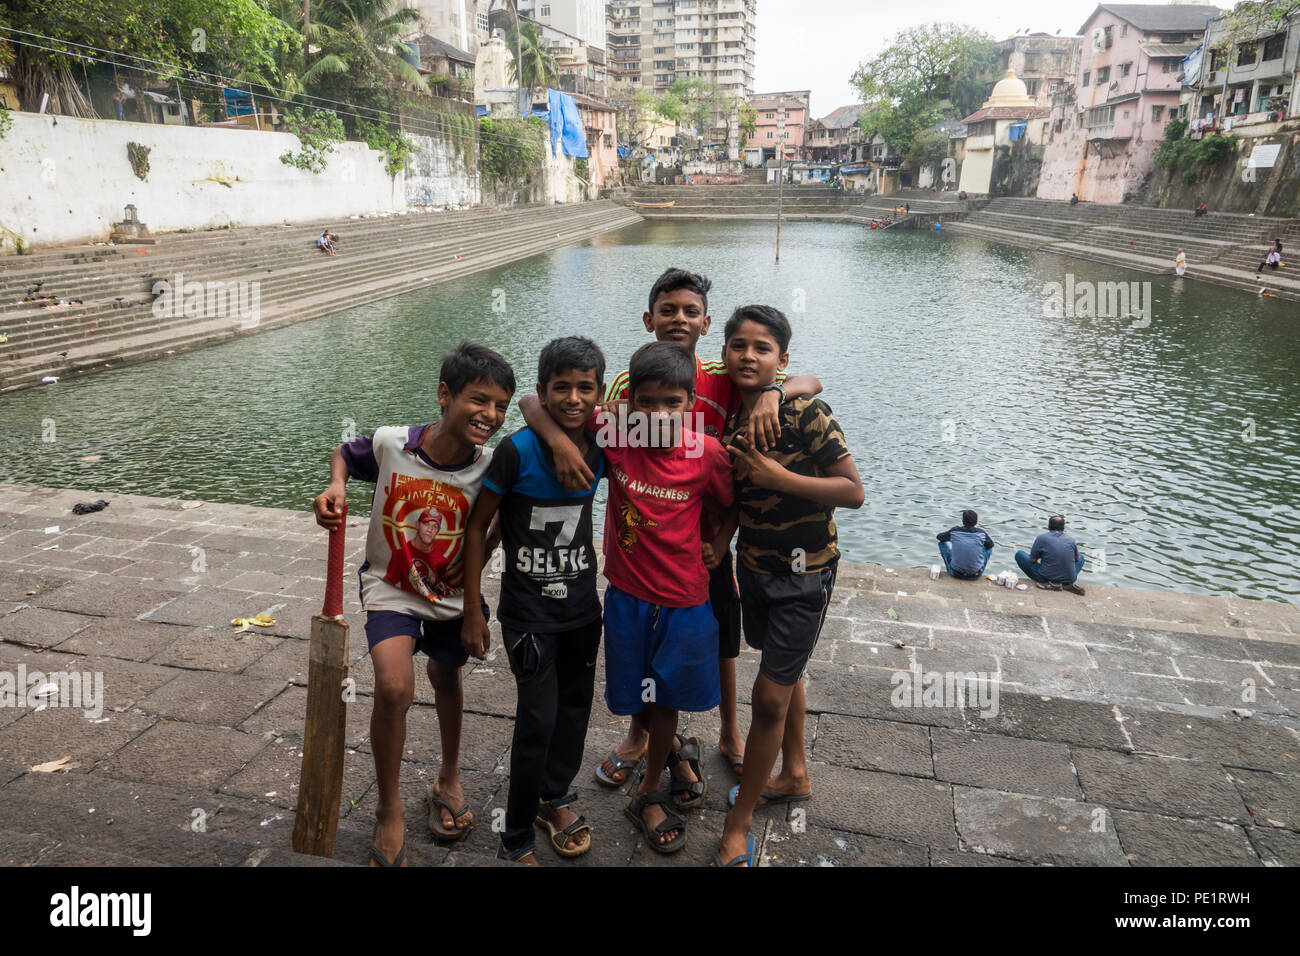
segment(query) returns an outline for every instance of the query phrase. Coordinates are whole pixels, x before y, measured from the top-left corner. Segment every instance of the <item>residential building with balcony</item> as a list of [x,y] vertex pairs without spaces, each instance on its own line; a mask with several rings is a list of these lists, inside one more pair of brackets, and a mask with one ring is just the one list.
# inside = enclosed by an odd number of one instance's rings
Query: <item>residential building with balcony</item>
[[[756,113],[756,132],[747,145],[746,152],[758,158],[758,166],[778,158],[778,148],[784,140],[784,162],[807,159],[807,139],[811,90],[754,94],[747,103]],[[785,111],[783,123],[781,117],[782,107]]]
[[1280,123],[1300,114],[1300,104],[1293,105],[1293,89],[1297,70],[1300,66],[1300,15],[1291,17],[1279,30],[1259,34],[1234,44],[1230,40],[1228,24],[1221,18],[1211,21],[1199,54],[1191,58],[1200,69],[1192,69],[1189,63],[1184,109],[1180,112],[1189,122],[1189,133],[1194,139],[1209,132],[1226,131],[1245,136],[1267,135],[1276,131]]
[[1011,69],[1025,85],[1027,94],[1034,99],[1036,106],[1049,107],[1054,93],[1060,88],[1073,83],[1083,41],[1081,36],[1062,37],[1040,32],[1031,34],[1011,36],[1001,43],[1001,74]]
[[1178,114],[1183,59],[1203,41],[1207,23],[1224,12],[1217,7],[1195,4],[1100,4],[1079,30],[1083,42],[1074,83],[1053,98],[1049,138],[1045,151],[1037,193],[1038,198],[1069,199],[1075,193],[1084,201],[1119,203],[1139,192],[1154,169],[1153,151],[1164,138],[1164,125]]
[[397,6],[415,9],[421,18],[411,37],[427,34],[471,55],[476,56],[482,43],[486,42],[489,35],[489,13],[491,6],[490,0],[397,0]]
[[862,144],[864,138],[858,119],[862,108],[859,104],[839,107],[826,116],[816,120],[810,126],[808,132],[808,154],[813,161],[836,162],[842,163],[854,159],[854,148]]

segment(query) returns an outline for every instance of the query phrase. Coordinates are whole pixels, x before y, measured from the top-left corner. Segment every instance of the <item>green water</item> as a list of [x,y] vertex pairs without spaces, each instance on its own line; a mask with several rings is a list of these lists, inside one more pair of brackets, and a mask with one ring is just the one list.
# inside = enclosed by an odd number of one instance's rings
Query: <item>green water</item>
[[[390,300],[203,351],[0,398],[0,480],[305,509],[324,484],[329,453],[351,422],[361,434],[381,424],[416,423],[436,416],[434,393],[441,354],[463,338],[490,344],[514,363],[522,386],[531,389],[539,347],[550,337],[581,332],[602,344],[614,373],[647,337],[640,320],[651,281],[668,265],[692,268],[713,277],[714,331],[699,341],[702,357],[720,354],[722,323],[735,305],[758,301],[782,307],[792,320],[791,370],[817,373],[849,440],[867,489],[864,508],[837,515],[846,559],[906,567],[938,562],[933,536],[973,506],[998,545],[989,570],[1014,569],[1013,550],[1028,547],[1051,513],[1063,512],[1090,561],[1085,582],[1294,599],[1300,595],[1297,452],[1300,448],[1300,305],[1170,277],[1158,277],[960,237],[813,223],[786,224],[780,264],[774,263],[772,224],[646,223],[592,241]],[[1065,281],[1068,272],[1079,282],[1151,282],[1150,326],[1129,329],[1136,319],[1044,317],[1044,283]],[[353,507],[364,514],[369,491],[354,485]],[[40,440],[45,419],[54,419],[57,441]],[[522,423],[514,407],[503,434]]]

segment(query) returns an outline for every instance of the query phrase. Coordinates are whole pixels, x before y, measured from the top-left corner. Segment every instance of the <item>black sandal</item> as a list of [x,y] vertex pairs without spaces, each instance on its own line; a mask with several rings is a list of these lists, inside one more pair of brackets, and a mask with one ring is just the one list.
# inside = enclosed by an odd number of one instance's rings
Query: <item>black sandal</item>
[[370,860],[382,868],[393,867],[401,867],[406,860],[405,840],[398,852],[391,861],[384,857],[381,851],[373,845],[377,835],[379,823],[376,822],[372,836],[372,844],[370,848]]
[[679,763],[686,763],[697,779],[692,783],[672,776],[669,789],[675,807],[680,810],[691,810],[702,802],[707,792],[707,781],[701,767],[701,750],[698,738],[693,737],[683,741],[680,748],[670,753],[667,759],[667,768],[670,774]]
[[[638,827],[650,848],[656,852],[664,855],[675,853],[682,849],[687,842],[686,821],[673,810],[670,795],[662,790],[656,790],[648,794],[635,796],[624,808],[624,813]],[[652,829],[643,816],[643,811],[647,805],[659,805],[666,815],[665,820]],[[677,836],[665,843],[660,843],[658,838],[671,830],[678,830]]]

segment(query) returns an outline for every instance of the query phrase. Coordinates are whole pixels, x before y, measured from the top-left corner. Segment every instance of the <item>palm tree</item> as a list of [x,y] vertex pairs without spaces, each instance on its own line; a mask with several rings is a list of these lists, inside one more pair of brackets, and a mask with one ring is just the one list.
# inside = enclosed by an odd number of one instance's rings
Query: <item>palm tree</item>
[[347,62],[335,52],[310,58],[310,51],[318,50],[327,43],[338,47],[338,40],[332,28],[318,22],[309,22],[304,38],[303,16],[307,11],[305,4],[295,0],[269,0],[267,7],[269,12],[292,30],[295,35],[294,40],[277,47],[273,55],[274,63],[273,74],[269,76],[257,70],[241,70],[234,78],[243,83],[281,89],[295,96],[306,93],[321,83],[323,76],[347,72]]
[[310,29],[313,45],[318,45],[325,56],[335,56],[344,64],[352,92],[371,89],[397,90],[405,83],[423,92],[429,91],[426,82],[417,70],[402,57],[408,51],[401,38],[411,35],[419,21],[419,13],[413,8],[395,6],[396,0],[322,0],[315,7]]
[[508,47],[520,50],[519,57],[522,61],[522,79],[519,59],[512,60],[509,67],[511,79],[517,84],[524,86],[530,91],[554,85],[559,74],[555,57],[543,47],[539,27],[532,23],[517,23],[508,38]]

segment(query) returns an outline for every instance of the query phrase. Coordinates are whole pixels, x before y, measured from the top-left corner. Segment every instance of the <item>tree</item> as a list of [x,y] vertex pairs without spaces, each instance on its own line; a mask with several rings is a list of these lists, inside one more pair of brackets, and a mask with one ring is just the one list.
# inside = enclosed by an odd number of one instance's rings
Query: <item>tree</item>
[[1217,40],[1212,47],[1218,51],[1228,50],[1237,43],[1265,37],[1274,33],[1285,31],[1290,19],[1300,13],[1300,0],[1246,0],[1234,6],[1230,12],[1224,16],[1220,27],[1215,30]]
[[536,24],[529,22],[518,23],[511,30],[507,40],[507,46],[512,51],[519,49],[519,56],[522,60],[522,70],[518,60],[512,59],[509,68],[511,80],[529,90],[543,89],[554,85],[560,72],[554,56],[543,46],[540,29]]
[[[242,69],[273,70],[276,51],[293,41],[292,30],[271,14],[260,0],[6,0],[0,19],[3,25],[57,40],[35,39],[12,34],[12,69],[23,109],[36,110],[45,94],[49,94],[48,112],[91,117],[95,110],[80,89],[78,64],[90,69],[95,60],[108,58],[105,54],[73,47],[73,43],[121,53],[119,73],[134,74],[164,84],[191,69],[227,74]],[[153,62],[128,68],[129,57],[146,58]],[[29,41],[52,49],[44,50],[25,45]],[[112,77],[112,66],[98,68]]]
[[937,23],[902,30],[880,54],[859,66],[851,78],[865,107],[858,121],[866,134],[880,133],[887,142],[904,151],[915,135],[949,115],[963,116],[977,108],[984,98],[985,81],[980,78],[996,62],[999,50],[995,40],[974,28],[948,23]]
[[949,139],[947,132],[940,129],[927,129],[917,133],[902,154],[902,159],[917,169],[927,166],[939,166],[948,155]]
[[757,110],[747,105],[741,104],[738,108],[738,117],[740,136],[740,148],[744,148],[749,139],[754,136],[757,130]]
[[[356,104],[375,110],[393,111],[401,103],[403,87],[409,87],[423,93],[428,92],[427,84],[418,71],[402,56],[410,51],[401,41],[419,24],[419,13],[413,8],[397,6],[398,0],[322,0],[313,10],[311,29],[313,44],[319,39],[320,57],[336,57],[345,69],[314,73],[307,89],[315,95]],[[345,117],[350,132],[356,132],[355,118]]]

